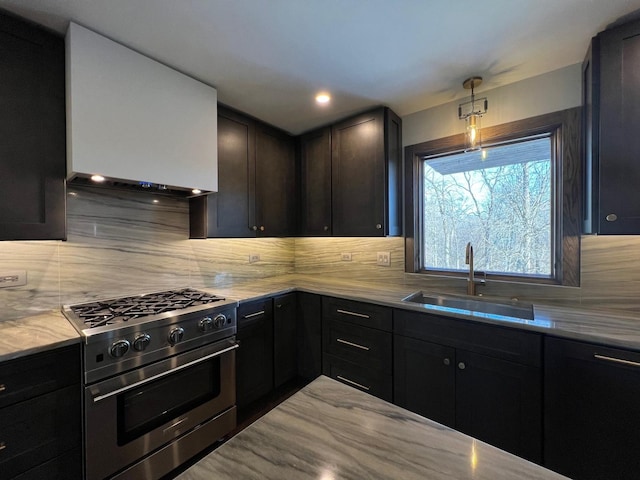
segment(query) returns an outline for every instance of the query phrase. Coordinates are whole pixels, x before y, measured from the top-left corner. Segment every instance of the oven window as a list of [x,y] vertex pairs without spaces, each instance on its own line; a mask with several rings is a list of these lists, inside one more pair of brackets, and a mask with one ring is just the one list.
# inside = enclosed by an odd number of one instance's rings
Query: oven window
[[124,393],[118,397],[118,444],[123,445],[153,430],[159,426],[218,396],[220,392],[220,358],[215,358],[198,365],[182,370]]

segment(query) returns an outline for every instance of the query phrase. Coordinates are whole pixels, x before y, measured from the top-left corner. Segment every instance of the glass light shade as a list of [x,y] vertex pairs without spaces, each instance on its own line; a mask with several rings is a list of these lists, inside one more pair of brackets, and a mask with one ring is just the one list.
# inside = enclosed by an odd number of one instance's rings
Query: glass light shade
[[466,147],[465,151],[472,151],[481,149],[481,116],[472,114],[466,118]]

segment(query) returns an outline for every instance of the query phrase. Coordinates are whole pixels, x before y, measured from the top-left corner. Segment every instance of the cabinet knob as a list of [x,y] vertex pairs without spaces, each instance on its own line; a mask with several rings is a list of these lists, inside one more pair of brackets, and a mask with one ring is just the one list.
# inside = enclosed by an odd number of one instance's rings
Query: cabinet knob
[[376,224],[376,229],[382,229],[382,225],[380,224]]
[[459,362],[458,367],[460,370],[464,370],[466,367],[465,363],[463,362]]
[[328,231],[329,229],[329,228],[326,224],[323,228],[324,231]]
[[0,384],[0,393],[5,391],[6,390],[6,386],[4,384]]
[[449,366],[450,364],[451,363],[449,358],[444,358],[443,363],[445,364],[443,365]]
[[6,443],[4,442],[0,442],[0,451],[6,449]]
[[254,231],[257,231],[258,229],[259,228],[255,225],[250,228]]
[[611,222],[613,222],[617,220],[617,215],[613,213],[612,213],[610,214],[609,214],[605,217],[606,221]]
[[260,231],[264,232],[265,231],[265,227],[264,226],[260,226]]

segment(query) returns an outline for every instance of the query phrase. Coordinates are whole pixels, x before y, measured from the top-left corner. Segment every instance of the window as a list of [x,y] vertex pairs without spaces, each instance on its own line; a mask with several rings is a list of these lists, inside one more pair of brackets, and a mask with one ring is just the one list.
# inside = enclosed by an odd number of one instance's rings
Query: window
[[579,148],[579,108],[483,130],[484,151],[462,152],[463,138],[458,136],[407,147],[406,194],[407,252],[407,271],[427,274],[466,275],[465,248],[468,241],[473,245],[475,269],[491,277],[518,281],[578,285],[579,206]]

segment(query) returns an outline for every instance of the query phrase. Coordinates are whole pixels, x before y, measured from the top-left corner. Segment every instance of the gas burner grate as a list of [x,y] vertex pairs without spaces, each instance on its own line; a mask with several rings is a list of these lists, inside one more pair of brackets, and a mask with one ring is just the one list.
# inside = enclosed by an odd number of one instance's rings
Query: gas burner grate
[[182,289],[121,298],[76,305],[70,307],[74,313],[87,327],[91,328],[121,323],[147,316],[156,315],[167,312],[180,310],[185,308],[209,304],[224,300],[224,298],[204,292],[192,289]]

